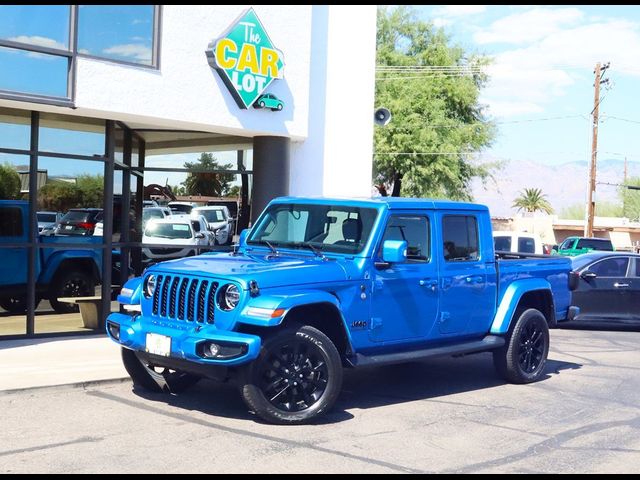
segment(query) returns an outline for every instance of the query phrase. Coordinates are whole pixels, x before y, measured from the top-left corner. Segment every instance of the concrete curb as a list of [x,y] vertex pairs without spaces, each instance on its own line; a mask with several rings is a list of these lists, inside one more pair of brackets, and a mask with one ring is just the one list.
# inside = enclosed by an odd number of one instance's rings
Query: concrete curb
[[56,390],[77,389],[77,388],[86,389],[91,387],[107,385],[115,385],[131,381],[130,377],[123,377],[107,379],[84,381],[64,384],[28,387],[5,390],[0,390],[0,396],[24,393],[29,392],[43,392]]

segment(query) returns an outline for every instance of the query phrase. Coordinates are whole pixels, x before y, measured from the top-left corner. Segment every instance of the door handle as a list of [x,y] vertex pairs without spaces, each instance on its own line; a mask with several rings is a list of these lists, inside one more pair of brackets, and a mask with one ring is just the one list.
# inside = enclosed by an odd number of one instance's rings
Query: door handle
[[629,287],[629,284],[627,283],[619,283],[617,282],[612,285],[616,288],[620,288]]
[[437,290],[438,281],[436,280],[422,279],[418,282],[420,286],[427,286],[433,291]]
[[469,276],[465,279],[467,283],[482,283],[484,280],[483,276],[482,276],[476,275],[478,276]]

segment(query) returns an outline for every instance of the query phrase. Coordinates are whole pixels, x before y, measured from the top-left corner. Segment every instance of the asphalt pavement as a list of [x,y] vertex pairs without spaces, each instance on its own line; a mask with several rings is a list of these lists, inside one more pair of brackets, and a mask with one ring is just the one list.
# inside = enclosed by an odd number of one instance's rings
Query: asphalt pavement
[[151,394],[133,389],[130,381],[88,383],[0,393],[1,428],[0,433],[0,473],[432,473],[631,473],[640,471],[640,371],[639,331],[552,330],[552,346],[544,380],[530,385],[506,385],[494,372],[490,353],[347,372],[343,392],[333,410],[318,422],[307,426],[272,426],[259,421],[245,408],[234,385],[205,382],[178,396]]

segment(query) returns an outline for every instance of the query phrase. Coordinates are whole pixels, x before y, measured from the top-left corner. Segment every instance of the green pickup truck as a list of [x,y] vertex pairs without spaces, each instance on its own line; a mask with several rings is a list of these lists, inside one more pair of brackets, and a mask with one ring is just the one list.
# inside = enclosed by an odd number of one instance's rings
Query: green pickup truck
[[602,238],[574,237],[567,237],[558,247],[553,247],[553,254],[568,256],[575,256],[595,250],[604,251],[613,251],[615,250],[612,244],[611,240]]

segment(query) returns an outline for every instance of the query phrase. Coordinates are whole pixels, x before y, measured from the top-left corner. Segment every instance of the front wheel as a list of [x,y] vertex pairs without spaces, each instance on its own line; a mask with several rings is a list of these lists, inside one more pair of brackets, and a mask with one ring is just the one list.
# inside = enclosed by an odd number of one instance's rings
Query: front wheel
[[135,385],[149,391],[156,392],[179,393],[196,384],[201,378],[187,373],[186,373],[162,367],[156,367],[144,360],[138,357],[135,351],[126,348],[122,348],[122,359],[125,368]]
[[331,408],[335,402],[341,390],[343,374],[340,356],[335,346],[327,336],[316,328],[306,325],[287,328],[266,339],[261,349],[259,357],[241,372],[240,388],[244,401],[258,416],[271,423],[282,424],[297,424],[306,423]]
[[527,309],[520,314],[515,324],[506,337],[506,344],[493,353],[494,363],[497,370],[508,382],[519,384],[530,383],[539,380],[543,374],[549,348],[549,333],[548,324],[543,314],[538,309]]
[[27,300],[25,296],[17,296],[15,297],[0,297],[0,306],[9,313],[14,313],[12,314],[21,313],[25,313],[27,306]]

